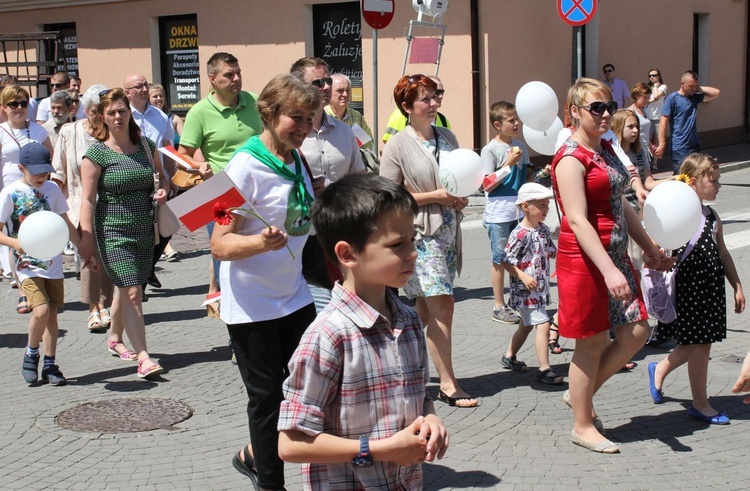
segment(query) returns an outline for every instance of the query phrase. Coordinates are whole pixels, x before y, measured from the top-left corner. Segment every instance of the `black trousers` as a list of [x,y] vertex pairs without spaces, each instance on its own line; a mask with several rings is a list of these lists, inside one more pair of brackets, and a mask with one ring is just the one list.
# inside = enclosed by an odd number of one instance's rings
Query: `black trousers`
[[314,304],[310,304],[295,312],[279,319],[251,323],[227,325],[238,367],[247,391],[248,399],[247,411],[251,445],[258,473],[260,487],[270,489],[281,489],[284,485],[284,464],[278,455],[278,436],[277,425],[281,403],[283,399],[282,384],[289,374],[288,363],[304,332],[316,315]]

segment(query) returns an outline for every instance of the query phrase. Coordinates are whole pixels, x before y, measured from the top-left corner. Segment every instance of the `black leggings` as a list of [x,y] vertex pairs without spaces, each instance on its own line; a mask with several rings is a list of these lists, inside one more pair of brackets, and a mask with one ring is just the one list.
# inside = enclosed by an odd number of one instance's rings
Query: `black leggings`
[[278,433],[277,428],[280,406],[283,399],[282,384],[289,374],[288,363],[298,345],[303,333],[316,316],[314,304],[310,304],[280,319],[240,324],[227,325],[239,369],[248,394],[247,410],[251,444],[258,474],[260,487],[270,489],[280,489],[284,487],[284,464],[278,455]]

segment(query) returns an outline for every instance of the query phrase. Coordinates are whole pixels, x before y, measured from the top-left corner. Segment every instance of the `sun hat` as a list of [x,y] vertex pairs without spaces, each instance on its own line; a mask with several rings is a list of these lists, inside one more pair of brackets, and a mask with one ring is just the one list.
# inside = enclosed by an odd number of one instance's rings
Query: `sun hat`
[[525,202],[542,199],[548,199],[553,197],[553,193],[551,189],[537,183],[526,183],[520,187],[515,205],[519,205]]

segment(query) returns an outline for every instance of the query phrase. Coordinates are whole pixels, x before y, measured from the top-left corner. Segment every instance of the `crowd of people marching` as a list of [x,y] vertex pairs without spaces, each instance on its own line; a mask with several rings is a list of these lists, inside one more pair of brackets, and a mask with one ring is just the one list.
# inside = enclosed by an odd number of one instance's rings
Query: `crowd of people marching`
[[[469,199],[450,195],[440,182],[440,161],[460,145],[440,107],[446,90],[439,78],[416,74],[400,77],[393,90],[395,108],[383,138],[382,154],[360,135],[373,136],[361,113],[351,108],[351,81],[318,58],[304,57],[267,83],[259,94],[245,91],[238,59],[221,51],[206,62],[211,91],[182,118],[168,111],[165,88],[136,73],[125,76],[122,87],[91,86],[82,92],[81,79],[56,72],[50,79],[51,96],[38,102],[11,75],[0,79],[0,161],[3,179],[0,194],[0,269],[18,289],[17,313],[30,316],[21,372],[26,383],[66,384],[57,359],[57,312],[64,302],[62,254],[44,260],[27,255],[17,237],[23,219],[43,209],[63,216],[72,241],[65,253],[74,255],[80,276],[81,301],[88,306],[87,330],[107,334],[107,353],[136,366],[137,377],[158,381],[163,366],[149,356],[143,309],[147,286],[162,287],[154,271],[157,260],[180,260],[155,218],[168,200],[224,171],[247,201],[241,208],[214,204],[214,220],[206,225],[212,256],[207,272],[207,313],[226,323],[235,361],[248,394],[249,443],[233,456],[231,464],[259,489],[284,489],[284,462],[301,462],[306,489],[421,489],[421,463],[443,457],[451,439],[426,387],[430,359],[440,380],[436,400],[457,408],[474,408],[481,402],[459,385],[452,357],[454,282],[462,263],[461,220]],[[713,207],[703,204],[701,224],[690,242],[669,256],[643,229],[640,212],[648,193],[666,180],[684,181],[702,202],[714,201],[721,185],[718,161],[701,152],[696,125],[697,105],[719,97],[719,89],[699,85],[696,72],[683,73],[679,90],[669,94],[658,69],[648,70],[648,80],[628,88],[607,63],[601,80],[581,78],[568,90],[564,128],[552,162],[534,173],[527,147],[518,139],[520,122],[514,105],[503,100],[491,105],[489,116],[494,138],[481,150],[486,200],[483,219],[492,253],[490,277],[494,300],[491,320],[518,326],[499,362],[516,373],[530,370],[516,355],[533,330],[540,383],[562,385],[566,378],[555,370],[553,356],[561,353],[558,336],[576,340],[563,401],[574,411],[570,442],[597,453],[618,453],[594,407],[595,394],[618,370],[635,368],[631,358],[646,344],[672,338],[678,345],[661,362],[649,364],[647,394],[661,404],[665,377],[687,363],[693,401],[688,416],[710,424],[727,424],[730,417],[710,405],[706,388],[711,344],[727,338],[725,280],[732,288],[736,313],[744,311],[745,299],[737,271],[724,243],[721,220]],[[666,271],[675,269],[677,320],[651,327],[639,281],[640,267]],[[157,150],[170,145],[197,163],[190,173]],[[553,257],[560,301],[555,316],[548,315]],[[658,159],[671,154],[673,176],[657,180]],[[750,355],[734,390],[750,390]],[[558,214],[556,227],[544,224],[549,213]],[[398,299],[399,287],[409,302]]]

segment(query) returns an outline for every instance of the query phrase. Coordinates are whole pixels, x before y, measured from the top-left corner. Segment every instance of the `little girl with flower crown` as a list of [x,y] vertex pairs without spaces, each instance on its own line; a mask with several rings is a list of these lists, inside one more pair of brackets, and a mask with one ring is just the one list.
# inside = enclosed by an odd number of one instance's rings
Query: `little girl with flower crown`
[[[692,418],[711,424],[727,424],[731,421],[727,415],[714,409],[709,403],[706,389],[709,357],[712,343],[722,341],[726,336],[726,304],[724,278],[728,280],[734,291],[735,313],[741,313],[745,307],[745,297],[734,263],[725,245],[721,220],[716,212],[708,206],[702,205],[702,211],[704,219],[700,236],[692,249],[680,263],[676,275],[676,305],[677,319],[672,324],[666,325],[667,333],[677,341],[678,345],[663,361],[650,363],[648,367],[650,393],[655,403],[661,403],[663,399],[662,386],[667,375],[681,365],[687,363],[693,403],[687,414]],[[696,193],[701,201],[714,201],[718,193],[720,172],[717,160],[705,154],[693,153],[683,160],[677,179],[688,184]],[[675,257],[680,257],[686,247],[674,251]]]

